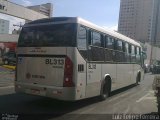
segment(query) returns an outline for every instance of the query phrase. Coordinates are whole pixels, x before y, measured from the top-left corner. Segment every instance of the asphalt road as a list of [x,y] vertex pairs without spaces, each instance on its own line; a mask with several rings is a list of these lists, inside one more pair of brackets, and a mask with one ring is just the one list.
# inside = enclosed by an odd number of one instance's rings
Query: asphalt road
[[10,94],[14,93],[14,80],[15,72],[12,70],[7,69],[0,66],[0,95],[3,95]]
[[[25,119],[27,120],[33,118],[39,120],[50,120],[55,119],[62,120],[66,119],[68,120],[72,120],[79,119],[77,120],[104,119],[113,119],[113,114],[137,114],[148,115],[156,114],[157,110],[156,103],[156,98],[154,97],[154,93],[151,86],[153,81],[154,75],[148,74],[145,75],[145,79],[138,86],[134,86],[134,85],[118,91],[113,92],[111,97],[104,101],[100,101],[97,97],[79,101],[75,102],[67,102],[55,100],[53,99],[36,96],[34,96],[23,94],[16,94],[14,91],[13,83],[14,77],[14,73],[15,72],[4,69],[2,70],[7,72],[0,73],[0,108],[1,118],[10,117],[17,117],[20,119]],[[2,69],[1,67],[0,70]]]

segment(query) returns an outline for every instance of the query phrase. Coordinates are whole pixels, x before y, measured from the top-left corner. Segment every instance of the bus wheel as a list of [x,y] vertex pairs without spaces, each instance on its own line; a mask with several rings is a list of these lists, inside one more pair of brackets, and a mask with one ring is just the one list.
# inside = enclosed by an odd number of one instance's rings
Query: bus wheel
[[110,82],[106,80],[105,80],[102,87],[100,98],[102,100],[106,100],[107,97],[108,99],[110,92]]
[[159,102],[157,106],[158,108],[158,113],[160,116],[160,107]]
[[158,106],[157,104],[158,109],[158,113],[160,116],[160,88],[158,86],[157,91],[157,93],[155,94],[157,98],[157,102]]
[[140,81],[141,76],[140,73],[137,75],[136,82],[136,84],[137,86]]

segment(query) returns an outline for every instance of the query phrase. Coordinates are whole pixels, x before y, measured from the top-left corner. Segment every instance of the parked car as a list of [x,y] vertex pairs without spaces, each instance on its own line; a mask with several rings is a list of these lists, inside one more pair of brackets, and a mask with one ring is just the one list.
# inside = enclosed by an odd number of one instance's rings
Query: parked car
[[156,61],[151,67],[151,72],[154,74],[160,74],[160,61]]
[[149,64],[145,64],[144,67],[144,71],[145,73],[149,73],[150,71],[150,65]]
[[8,52],[2,56],[2,60],[5,65],[15,65],[16,63],[16,53],[14,52]]

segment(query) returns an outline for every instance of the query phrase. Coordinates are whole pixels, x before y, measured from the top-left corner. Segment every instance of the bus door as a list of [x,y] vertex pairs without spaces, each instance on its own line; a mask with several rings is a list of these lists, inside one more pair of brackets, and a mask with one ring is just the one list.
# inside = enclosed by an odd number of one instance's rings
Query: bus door
[[89,63],[87,65],[87,80],[86,85],[87,83],[86,90],[86,96],[91,97],[97,95],[101,94],[100,93],[101,81],[101,64]]

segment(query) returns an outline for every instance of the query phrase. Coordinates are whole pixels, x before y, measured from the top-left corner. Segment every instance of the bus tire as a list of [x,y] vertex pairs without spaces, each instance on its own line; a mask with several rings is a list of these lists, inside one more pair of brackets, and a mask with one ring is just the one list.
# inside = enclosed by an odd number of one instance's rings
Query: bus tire
[[157,106],[158,108],[158,115],[160,115],[160,107],[159,102]]
[[158,113],[160,116],[160,96],[157,96],[157,103]]
[[107,79],[108,80],[104,80],[103,84],[101,89],[100,100],[105,100],[110,96],[111,86],[111,81]]
[[141,78],[141,74],[139,72],[136,78],[136,85],[138,85],[140,81]]

